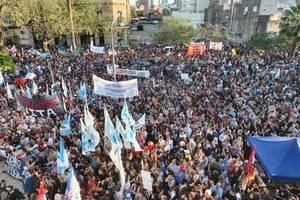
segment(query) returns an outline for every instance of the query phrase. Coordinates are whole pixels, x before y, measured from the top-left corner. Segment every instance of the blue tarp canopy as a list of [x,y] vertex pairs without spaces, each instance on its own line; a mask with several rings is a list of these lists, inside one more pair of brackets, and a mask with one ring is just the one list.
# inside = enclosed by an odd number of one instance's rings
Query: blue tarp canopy
[[247,139],[251,146],[256,145],[256,156],[259,161],[264,169],[267,175],[271,180],[275,182],[296,183],[300,183],[300,138],[284,137],[280,137],[274,136],[270,137],[248,136]]

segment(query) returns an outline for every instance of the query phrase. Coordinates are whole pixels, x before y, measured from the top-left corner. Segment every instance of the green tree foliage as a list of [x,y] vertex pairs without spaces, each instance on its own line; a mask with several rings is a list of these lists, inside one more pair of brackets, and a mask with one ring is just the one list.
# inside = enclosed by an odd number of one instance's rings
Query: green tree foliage
[[291,41],[290,56],[294,55],[293,54],[293,52],[298,42],[299,44],[300,40],[300,4],[291,7],[291,9],[285,10],[284,14],[281,20],[280,27],[280,34],[287,36]]
[[67,19],[64,13],[66,5],[63,7],[60,5],[59,0],[21,0],[18,7],[14,7],[10,9],[7,13],[9,17],[10,21],[15,22],[16,26],[29,28],[32,32],[35,40],[43,41],[47,41],[53,38],[66,32],[66,26],[68,28]]
[[252,37],[247,43],[247,45],[253,48],[264,50],[267,50],[272,48],[273,44],[273,38],[271,38],[269,33],[256,33],[256,34],[252,36]]
[[0,47],[3,47],[4,43],[5,34],[6,26],[5,21],[7,18],[7,11],[11,9],[19,6],[18,4],[19,0],[1,0],[0,3]]
[[130,10],[131,14],[131,18],[137,18],[138,17],[136,11],[136,7],[135,6],[131,6]]
[[269,33],[256,33],[256,34],[252,36],[252,38],[248,41],[247,41],[246,45],[255,49],[267,51],[270,56],[284,56],[289,50],[290,43],[289,38],[283,35],[275,36]]
[[188,44],[192,39],[192,38],[195,34],[195,30],[188,20],[181,19],[173,17],[171,17],[164,21],[158,25],[154,33],[154,40],[157,44],[164,45],[165,45]]
[[206,40],[216,41],[225,42],[229,41],[231,34],[225,29],[216,30],[213,26],[203,24],[199,24],[197,28],[197,33],[196,38]]
[[6,71],[10,73],[14,73],[17,68],[16,64],[13,62],[13,58],[6,53],[2,51],[0,51],[0,70],[2,71]]
[[106,15],[105,17],[101,11],[101,8],[99,3],[96,4],[90,3],[86,0],[73,0],[70,2],[73,2],[72,6],[73,12],[73,17],[75,32],[78,33],[94,34],[99,32],[100,28],[106,32],[109,28],[109,21],[105,19],[108,17]]
[[[44,41],[48,41],[64,34],[68,34],[71,32],[70,19],[68,9],[68,0],[18,0],[19,3],[17,7],[13,7],[6,12],[10,19],[15,22],[17,26],[24,26],[29,27],[32,31],[36,40]],[[109,25],[107,21],[100,11],[101,9],[97,3],[90,3],[90,1],[82,0],[70,0],[72,9],[74,28],[74,33],[80,33],[93,34],[98,32],[100,28],[104,31],[108,30]]]

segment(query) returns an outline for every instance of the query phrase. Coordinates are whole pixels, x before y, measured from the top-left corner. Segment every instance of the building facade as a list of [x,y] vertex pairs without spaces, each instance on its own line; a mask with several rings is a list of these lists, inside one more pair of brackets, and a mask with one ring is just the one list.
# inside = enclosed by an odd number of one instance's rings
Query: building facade
[[[101,32],[99,37],[95,37],[95,43],[103,45],[103,44],[107,45],[111,45],[113,41],[115,46],[116,45],[121,42],[127,42],[128,40],[129,26],[131,18],[130,7],[130,1],[128,0],[94,0],[94,3],[98,3],[100,4],[99,9],[99,13],[110,23],[110,27],[109,32],[105,33]],[[113,36],[113,40],[112,39]]]
[[279,30],[280,21],[284,10],[288,9],[292,6],[296,5],[296,0],[250,0],[252,1],[244,0],[230,0],[226,1],[222,0],[211,0],[209,6],[205,11],[205,15],[204,19],[205,23],[213,26],[216,28],[225,28],[229,31],[234,35],[233,39],[237,41],[244,41],[250,39],[255,33],[260,32],[264,32],[273,33],[274,35],[278,34]]

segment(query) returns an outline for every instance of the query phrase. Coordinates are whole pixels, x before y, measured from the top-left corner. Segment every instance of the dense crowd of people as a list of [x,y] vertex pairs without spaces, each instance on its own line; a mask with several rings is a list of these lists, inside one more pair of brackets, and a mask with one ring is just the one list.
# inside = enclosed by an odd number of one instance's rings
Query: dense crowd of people
[[[186,56],[185,48],[177,47],[167,54],[159,47],[143,47],[135,49],[120,49],[115,57],[120,68],[143,70],[149,70],[151,78],[138,78],[139,96],[127,100],[130,111],[136,121],[142,114],[146,113],[146,124],[136,132],[136,138],[143,151],[123,150],[122,157],[126,174],[126,182],[123,196],[125,200],[134,199],[138,200],[149,199],[205,199],[272,199],[273,194],[267,177],[257,161],[255,165],[255,179],[245,187],[246,174],[245,170],[250,154],[251,148],[246,139],[246,135],[269,136],[300,136],[299,59],[270,58],[264,53],[240,47],[237,55],[232,55],[230,50],[217,51],[207,50],[203,56]],[[35,81],[39,88],[39,94],[33,98],[45,95],[47,87],[55,83],[60,84],[63,77],[67,82],[74,99],[64,99],[71,116],[72,135],[63,137],[68,155],[80,184],[82,199],[117,199],[120,189],[119,174],[108,154],[108,149],[104,135],[104,120],[103,107],[107,108],[112,119],[121,114],[124,99],[114,99],[93,94],[92,74],[113,82],[113,76],[107,73],[106,65],[112,63],[112,56],[108,54],[97,54],[87,51],[74,57],[65,58],[52,51],[51,59],[46,60],[33,55],[30,51],[17,52],[19,69],[14,76],[2,71],[5,81],[12,83],[15,77],[23,77],[31,71],[37,74]],[[1,87],[1,124],[0,157],[4,160],[10,153],[26,162],[26,167],[34,174],[36,181],[35,191],[43,180],[48,199],[63,199],[68,176],[68,170],[63,174],[58,174],[56,170],[57,151],[59,151],[59,132],[63,117],[49,118],[34,117],[22,110],[18,110],[15,100],[6,99],[6,87]],[[80,120],[83,116],[83,108],[86,103],[79,99],[79,85],[82,80],[86,83],[88,90],[88,103],[90,111],[96,120],[95,127],[100,133],[101,141],[94,152],[82,156],[81,149]],[[142,187],[141,169],[152,172],[152,191],[147,191]],[[118,76],[117,81],[128,80],[134,77]],[[181,74],[188,74],[188,79],[182,79]],[[25,84],[30,88],[32,83],[29,79]]]

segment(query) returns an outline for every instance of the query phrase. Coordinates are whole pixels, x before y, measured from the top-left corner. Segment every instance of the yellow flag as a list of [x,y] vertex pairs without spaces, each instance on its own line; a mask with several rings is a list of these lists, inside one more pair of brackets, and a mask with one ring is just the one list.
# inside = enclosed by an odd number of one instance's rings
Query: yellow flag
[[233,55],[238,55],[236,53],[236,49],[234,48],[233,47],[231,51]]

